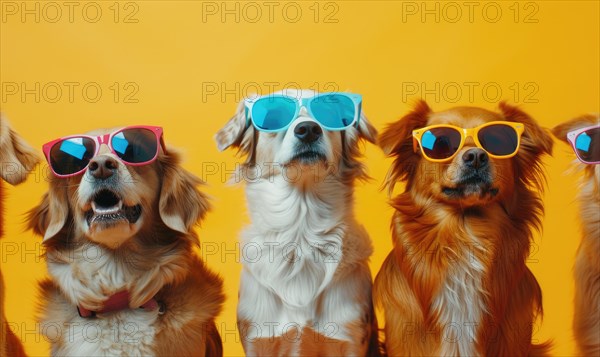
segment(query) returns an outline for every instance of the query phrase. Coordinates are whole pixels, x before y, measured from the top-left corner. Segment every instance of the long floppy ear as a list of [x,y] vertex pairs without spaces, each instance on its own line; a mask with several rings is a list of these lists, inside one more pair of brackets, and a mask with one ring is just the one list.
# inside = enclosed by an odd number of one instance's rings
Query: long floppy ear
[[159,159],[162,169],[162,185],[159,200],[159,214],[164,224],[168,227],[176,231],[187,234],[192,232],[193,226],[203,219],[210,207],[207,196],[198,190],[198,186],[203,183],[200,179],[180,166],[180,156],[170,147],[168,153],[160,156]]
[[66,186],[60,186],[67,181],[62,182],[58,179],[52,178],[50,183],[50,187],[49,191],[45,193],[39,204],[28,212],[27,219],[28,228],[33,230],[37,234],[43,236],[44,242],[56,236],[65,226],[69,216],[69,205],[67,197],[67,191]]
[[361,110],[360,119],[358,123],[358,128],[359,136],[372,144],[376,144],[377,140],[377,135],[378,135],[377,131],[373,125],[369,121],[363,112]]
[[35,166],[39,162],[39,158],[35,151],[18,135],[11,129],[9,123],[2,113],[0,113],[0,177],[11,184],[15,185],[22,182],[26,179],[28,174]]
[[521,142],[519,152],[516,156],[517,170],[515,177],[519,178],[524,185],[528,186],[532,186],[542,191],[546,181],[541,159],[544,154],[551,155],[553,146],[553,139],[548,129],[542,127],[530,116],[517,107],[509,105],[505,102],[500,102],[499,108],[506,121],[519,122],[525,124],[525,129],[521,138]]
[[377,131],[370,123],[362,111],[356,129],[348,129],[343,132],[343,159],[344,171],[349,174],[344,176],[351,181],[355,179],[361,179],[368,180],[369,176],[367,175],[365,166],[359,160],[361,153],[358,143],[359,139],[363,139],[374,144],[376,143],[377,135]]
[[560,124],[556,126],[552,129],[552,133],[559,139],[568,144],[567,134],[571,131],[581,128],[593,125],[600,123],[600,115],[587,114],[577,117],[566,122]]
[[379,145],[388,157],[394,157],[395,159],[387,174],[384,185],[388,188],[388,193],[391,194],[397,181],[409,181],[407,187],[411,185],[411,181],[420,157],[414,150],[412,131],[419,128],[426,126],[428,118],[432,111],[425,101],[421,100],[416,103],[413,110],[394,123],[388,124],[385,129],[380,135],[378,139]]
[[241,147],[242,141],[247,125],[247,121],[244,101],[241,101],[238,106],[235,114],[225,125],[225,126],[216,133],[215,138],[219,150],[223,151],[231,146],[236,147]]

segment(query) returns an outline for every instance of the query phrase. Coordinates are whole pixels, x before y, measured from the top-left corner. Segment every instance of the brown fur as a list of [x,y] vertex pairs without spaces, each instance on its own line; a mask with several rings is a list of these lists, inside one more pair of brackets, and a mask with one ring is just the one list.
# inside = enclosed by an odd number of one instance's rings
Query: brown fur
[[[145,219],[141,230],[127,241],[109,253],[114,261],[126,256],[127,266],[133,276],[127,287],[130,293],[130,306],[146,301],[153,297],[166,306],[166,312],[158,317],[153,326],[157,330],[150,348],[157,355],[182,356],[222,356],[222,343],[215,326],[215,318],[220,313],[224,299],[222,279],[208,269],[193,251],[193,247],[198,245],[198,238],[192,227],[203,218],[209,208],[208,199],[195,187],[202,182],[195,176],[181,168],[179,156],[169,148],[168,154],[161,152],[157,161],[149,165],[126,168],[151,187],[151,192],[144,192],[145,200],[143,204]],[[69,260],[75,251],[85,245],[99,245],[79,233],[74,217],[76,213],[76,191],[82,179],[81,175],[65,179],[51,178],[49,191],[45,194],[40,204],[29,212],[29,227],[38,234],[48,236],[49,229],[56,233],[44,241],[48,262],[54,264],[80,264]],[[40,284],[42,297],[40,311],[42,323],[54,323],[61,325],[68,322],[86,324],[89,320],[78,317],[76,305],[84,305],[84,301],[73,301],[56,281],[49,280]],[[185,233],[167,227],[165,217],[180,217]],[[86,279],[75,270],[72,278],[90,287],[101,285],[99,281]],[[67,344],[65,335],[58,340],[54,339],[52,349],[54,354]],[[115,291],[104,291],[105,299]]]
[[[589,165],[577,161],[577,166],[581,168],[584,174],[581,180],[579,199],[582,230],[582,239],[576,254],[574,271],[575,283],[575,297],[574,304],[575,310],[573,324],[574,337],[580,353],[586,356],[600,356],[600,165]],[[553,129],[553,133],[560,139],[570,145],[567,140],[567,132],[600,123],[600,116],[594,115],[584,115],[559,125]]]
[[[534,228],[540,230],[543,207],[539,192],[543,189],[544,179],[541,160],[542,154],[551,154],[552,138],[533,119],[516,107],[501,103],[499,113],[471,107],[461,107],[434,113],[425,102],[418,102],[413,111],[388,126],[379,139],[382,150],[395,159],[385,182],[391,193],[398,180],[406,183],[405,191],[394,198],[390,204],[396,209],[392,222],[393,251],[389,254],[376,278],[374,294],[375,300],[385,311],[385,336],[387,353],[392,356],[416,355],[439,355],[445,326],[440,326],[440,317],[444,312],[444,306],[437,309],[432,304],[450,273],[460,267],[468,267],[472,257],[483,265],[482,286],[471,287],[485,304],[488,313],[482,313],[480,321],[456,321],[460,323],[476,323],[479,328],[474,348],[480,355],[499,356],[522,356],[546,353],[549,345],[535,346],[531,344],[533,322],[542,315],[542,300],[541,289],[525,262],[528,256]],[[452,162],[443,164],[429,162],[413,151],[412,130],[435,124],[446,123],[468,128],[496,120],[520,122],[526,125],[518,154],[511,159],[489,159],[495,173],[494,185],[500,190],[495,197],[467,197],[458,201],[449,199],[442,193],[442,188],[452,186],[451,171],[458,165],[463,152],[475,145],[469,140]],[[477,237],[478,242],[474,244],[473,237]]]
[[[28,174],[34,167],[38,161],[38,157],[30,146],[10,128],[9,124],[5,117],[0,112],[0,175],[2,179],[14,185],[20,183],[26,179]],[[4,311],[4,283],[1,271],[0,272],[0,356],[25,356],[25,352],[23,346],[18,338],[9,327]],[[0,180],[0,239],[3,235],[3,194],[2,180]]]
[[[362,325],[358,325],[352,329],[355,336],[355,343],[333,339],[320,333],[309,327],[304,327],[301,332],[296,328],[291,328],[282,336],[267,338],[258,338],[251,341],[245,341],[247,345],[246,349],[251,348],[251,355],[262,356],[354,356],[358,345],[369,343],[366,338],[376,338],[377,334],[368,332]],[[366,356],[379,356],[378,342],[370,345]],[[244,320],[238,321],[238,327],[242,334],[252,327],[251,323]]]

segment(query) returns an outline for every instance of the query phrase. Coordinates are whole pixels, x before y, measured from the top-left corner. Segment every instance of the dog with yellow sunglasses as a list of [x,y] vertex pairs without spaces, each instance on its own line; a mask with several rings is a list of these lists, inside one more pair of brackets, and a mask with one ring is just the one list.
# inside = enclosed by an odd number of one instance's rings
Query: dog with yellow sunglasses
[[481,355],[505,355],[518,356],[547,354],[550,344],[535,345],[531,343],[533,322],[542,314],[541,288],[526,265],[534,230],[540,229],[543,207],[539,191],[543,188],[544,176],[541,159],[544,154],[551,154],[552,137],[528,115],[516,107],[501,103],[498,112],[472,107],[459,107],[436,113],[422,100],[404,117],[388,126],[378,139],[387,156],[395,158],[386,180],[390,193],[399,182],[404,183],[404,192],[395,197],[390,204],[396,209],[392,221],[393,251],[389,254],[376,278],[374,290],[375,302],[385,310],[385,342],[388,355],[417,356],[444,355],[466,356]]

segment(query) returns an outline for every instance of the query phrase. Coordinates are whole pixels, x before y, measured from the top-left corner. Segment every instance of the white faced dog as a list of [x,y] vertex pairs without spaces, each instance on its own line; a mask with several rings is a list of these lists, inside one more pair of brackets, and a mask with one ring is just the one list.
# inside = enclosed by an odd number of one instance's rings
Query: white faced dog
[[308,90],[289,90],[246,100],[239,105],[236,113],[216,135],[219,150],[235,146],[246,159],[239,173],[246,182],[247,205],[252,222],[242,233],[242,244],[259,250],[258,255],[244,255],[238,306],[238,325],[246,355],[369,355],[378,353],[377,328],[371,297],[372,282],[368,262],[373,247],[366,231],[356,220],[353,213],[354,180],[366,177],[363,165],[358,161],[360,154],[358,144],[361,139],[374,143],[377,134],[362,112],[362,100],[359,95],[348,93],[318,93]]

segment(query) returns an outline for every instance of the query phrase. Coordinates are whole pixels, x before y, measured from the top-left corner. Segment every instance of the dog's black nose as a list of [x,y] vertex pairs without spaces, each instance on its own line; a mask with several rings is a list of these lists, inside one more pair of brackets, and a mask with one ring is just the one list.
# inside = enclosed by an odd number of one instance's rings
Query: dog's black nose
[[485,167],[488,164],[489,160],[488,154],[483,150],[479,148],[471,148],[464,153],[462,157],[463,161],[468,167],[477,168]]
[[305,143],[311,143],[317,141],[321,137],[323,132],[321,127],[317,123],[309,121],[306,121],[299,124],[295,127],[294,132],[295,136],[300,140]]
[[118,169],[118,165],[117,161],[113,158],[105,155],[101,155],[91,159],[88,169],[92,176],[98,179],[106,179],[112,176]]

